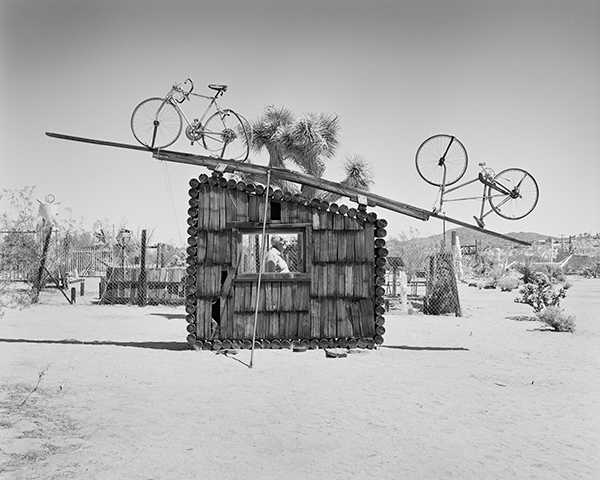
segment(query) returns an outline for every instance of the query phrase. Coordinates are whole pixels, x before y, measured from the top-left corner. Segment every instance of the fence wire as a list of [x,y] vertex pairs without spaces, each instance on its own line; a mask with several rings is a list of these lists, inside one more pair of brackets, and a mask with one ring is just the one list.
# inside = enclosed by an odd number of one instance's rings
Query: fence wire
[[[43,294],[37,300],[41,302],[49,301],[87,303],[144,305],[151,304],[185,305],[186,297],[197,287],[190,282],[188,259],[190,246],[142,228],[135,232],[122,229],[110,235],[100,232],[75,235],[62,229],[45,227],[30,231],[0,231],[0,307],[10,304],[15,292],[21,295],[39,286]],[[549,276],[568,274],[600,276],[600,261],[598,257],[581,255],[569,250],[554,263],[543,263],[544,256],[535,249],[493,248],[470,245],[460,246],[460,241],[416,238],[400,240],[392,237],[387,240],[387,258],[375,258],[374,270],[385,269],[385,307],[388,312],[406,314],[462,315],[457,285],[465,283],[478,288],[518,289],[521,282],[516,266],[533,263],[533,269],[547,271]],[[258,238],[248,235],[244,271],[250,272],[258,270]],[[291,265],[299,261],[298,246],[291,240],[286,260]]]
[[390,255],[387,259],[386,288],[386,310],[399,314],[420,314],[445,315],[452,314],[458,316],[462,315],[458,290],[458,284],[461,280],[463,268],[460,253],[455,246],[419,238],[401,241],[394,239],[389,240]]
[[[186,246],[167,238],[159,238],[153,233],[143,229],[136,232],[123,229],[115,235],[74,235],[56,228],[45,227],[35,231],[5,231],[0,234],[0,299],[10,297],[9,292],[23,292],[28,284],[33,292],[31,300],[43,302],[53,298],[61,301],[109,304],[183,304],[185,299]],[[36,297],[41,290],[42,296]]]

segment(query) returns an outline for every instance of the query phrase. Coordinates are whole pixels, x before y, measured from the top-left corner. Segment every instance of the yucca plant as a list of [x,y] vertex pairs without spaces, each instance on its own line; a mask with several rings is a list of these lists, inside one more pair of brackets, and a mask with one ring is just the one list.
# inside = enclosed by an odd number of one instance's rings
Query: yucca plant
[[[371,187],[374,183],[374,176],[372,167],[363,155],[351,155],[345,157],[343,168],[346,177],[340,183],[340,184],[365,191],[370,191]],[[323,199],[331,203],[336,201],[341,197],[339,194],[329,193],[324,193],[322,196]]]
[[[322,113],[306,113],[297,117],[288,109],[283,107],[278,109],[273,106],[267,106],[260,117],[252,122],[252,147],[254,151],[259,152],[265,149],[269,156],[269,166],[299,170],[303,173],[317,177],[322,177],[325,171],[327,160],[332,159],[339,145],[340,128],[338,116]],[[347,176],[339,183],[368,191],[373,182],[373,173],[365,157],[357,155],[347,157],[343,166]],[[332,202],[341,196],[317,190],[312,187],[304,186],[300,189],[296,184],[273,178],[271,184],[294,193],[301,193],[308,198],[317,197]],[[254,175],[247,178],[264,182],[265,178]]]
[[531,263],[523,264],[520,263],[515,266],[515,270],[522,275],[521,279],[523,283],[528,284],[535,283],[535,277],[536,271]]

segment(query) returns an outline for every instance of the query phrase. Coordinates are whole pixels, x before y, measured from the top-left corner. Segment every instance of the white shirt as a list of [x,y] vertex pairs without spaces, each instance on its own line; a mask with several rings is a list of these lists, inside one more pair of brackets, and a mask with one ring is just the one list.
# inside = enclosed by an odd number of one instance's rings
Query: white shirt
[[283,258],[280,251],[276,247],[272,247],[267,253],[265,259],[265,271],[268,272],[282,273],[286,273],[290,272],[290,271],[286,262]]

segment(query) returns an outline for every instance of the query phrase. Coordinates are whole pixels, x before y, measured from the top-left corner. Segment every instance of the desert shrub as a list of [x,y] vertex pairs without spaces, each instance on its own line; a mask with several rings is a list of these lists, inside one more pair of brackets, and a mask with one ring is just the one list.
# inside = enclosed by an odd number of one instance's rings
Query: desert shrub
[[509,292],[518,287],[520,283],[519,279],[515,276],[510,274],[503,277],[497,282],[497,286],[502,290],[500,291],[505,291]]
[[2,318],[7,308],[16,308],[21,309],[30,305],[32,298],[32,292],[30,287],[24,283],[22,284],[16,282],[12,283],[0,281],[0,318]]
[[493,280],[494,286],[496,286],[498,281],[505,275],[505,267],[502,265],[494,265],[491,269],[489,273],[489,277]]
[[518,273],[521,274],[521,279],[525,284],[532,283],[536,283],[536,276],[538,273],[542,273],[547,276],[551,283],[561,283],[566,281],[566,276],[562,268],[562,267],[554,265],[534,265],[530,263],[528,264],[517,264],[515,268]]
[[575,317],[571,315],[566,315],[563,310],[555,306],[548,306],[536,314],[537,318],[551,327],[558,332],[574,332],[575,328]]
[[493,279],[489,278],[482,278],[484,279],[480,279],[477,281],[477,285],[478,289],[495,289],[496,287],[497,282]]
[[535,283],[535,275],[536,271],[531,264],[517,264],[515,268],[518,273],[522,275],[521,280],[526,284]]
[[571,285],[568,282],[557,288],[544,273],[538,272],[534,275],[534,283],[525,283],[519,291],[521,297],[516,297],[515,302],[520,303],[524,303],[531,306],[535,313],[541,312],[545,307],[558,307],[562,299],[566,297],[566,292]]
[[599,261],[594,263],[594,264],[590,266],[586,266],[581,270],[580,274],[586,278],[600,278],[600,261]]
[[554,265],[541,265],[538,270],[548,276],[551,282],[553,283],[566,282],[566,277],[562,268],[562,267]]

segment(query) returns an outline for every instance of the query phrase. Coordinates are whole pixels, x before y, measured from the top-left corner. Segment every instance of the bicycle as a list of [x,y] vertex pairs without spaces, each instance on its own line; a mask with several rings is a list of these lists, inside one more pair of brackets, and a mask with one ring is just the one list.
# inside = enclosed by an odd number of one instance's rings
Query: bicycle
[[[497,174],[484,163],[479,163],[481,170],[476,178],[457,185],[451,188],[446,187],[456,184],[465,174],[468,163],[468,156],[464,145],[454,136],[443,134],[439,134],[428,138],[420,146],[417,151],[415,160],[417,172],[427,183],[439,187],[439,205],[433,206],[434,213],[441,212],[444,202],[469,200],[481,200],[481,208],[479,216],[473,217],[480,228],[485,228],[484,218],[493,212],[506,219],[515,220],[523,218],[533,211],[539,199],[539,191],[537,183],[533,176],[525,170],[518,168],[511,168],[504,170]],[[483,184],[483,192],[481,196],[445,199],[445,195],[478,181]],[[489,204],[491,210],[485,211],[486,200]]]
[[[197,143],[217,157],[241,161],[247,160],[251,141],[251,127],[246,119],[231,109],[221,109],[216,100],[227,91],[227,85],[209,84],[208,88],[214,90],[215,94],[211,96],[193,93],[194,85],[192,80],[189,78],[182,83],[175,83],[164,98],[154,97],[142,101],[133,111],[130,123],[133,134],[137,141],[146,147],[153,150],[165,148],[171,145],[180,137],[184,122],[186,123],[185,134],[192,144]],[[180,106],[193,95],[210,101],[201,117],[190,121]],[[208,114],[214,108],[215,112],[207,118]]]

